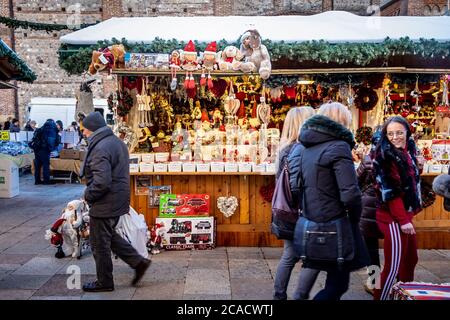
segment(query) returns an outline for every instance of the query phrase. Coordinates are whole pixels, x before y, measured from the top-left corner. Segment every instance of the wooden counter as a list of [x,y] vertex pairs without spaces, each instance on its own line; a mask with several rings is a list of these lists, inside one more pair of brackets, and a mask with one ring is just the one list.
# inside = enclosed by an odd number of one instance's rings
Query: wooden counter
[[[158,208],[148,208],[148,196],[135,195],[135,176],[150,176],[152,185],[172,185],[172,193],[202,193],[211,195],[211,210],[210,215],[216,217],[217,223],[217,246],[282,246],[282,241],[277,240],[270,232],[271,214],[271,203],[264,200],[260,194],[260,188],[274,183],[274,175],[270,173],[201,173],[197,172],[163,173],[130,173],[131,179],[131,205],[139,212],[144,214],[148,225],[153,225],[158,213]],[[418,247],[426,249],[450,249],[450,213],[444,210],[442,197],[437,196],[435,203],[418,214],[413,220],[417,231]],[[239,205],[234,215],[226,219],[223,214],[217,209],[217,197],[235,195],[239,200]],[[422,178],[431,184],[436,174],[423,174]]]

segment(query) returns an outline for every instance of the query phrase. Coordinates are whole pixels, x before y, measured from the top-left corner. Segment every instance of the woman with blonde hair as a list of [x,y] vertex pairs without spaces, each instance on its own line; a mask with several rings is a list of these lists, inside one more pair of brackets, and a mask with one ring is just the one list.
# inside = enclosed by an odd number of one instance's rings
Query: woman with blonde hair
[[302,207],[301,216],[297,221],[294,237],[294,244],[298,254],[303,259],[303,267],[327,272],[325,288],[315,295],[314,300],[339,300],[348,289],[350,277],[350,272],[364,267],[369,264],[369,256],[358,226],[362,208],[361,195],[352,158],[352,150],[355,145],[353,134],[348,129],[351,123],[351,114],[347,107],[337,102],[330,102],[321,106],[317,114],[306,121],[301,130],[299,142],[304,146],[301,156],[297,158],[297,163],[299,174],[298,182]]
[[[283,169],[287,164],[290,180],[295,181],[296,169],[291,163],[303,148],[298,142],[299,132],[302,125],[306,120],[315,114],[315,110],[308,106],[303,106],[290,109],[286,116],[283,127],[280,143],[280,151],[277,163],[277,170],[276,179],[282,179],[281,174]],[[274,215],[272,218],[272,231],[279,239],[284,239],[284,250],[277,269],[274,285],[274,294],[273,298],[277,300],[286,300],[288,283],[293,269],[295,265],[299,260],[295,253],[293,246],[293,232],[295,228],[295,222],[293,223],[280,219]],[[307,299],[310,291],[319,271],[308,269],[301,271],[296,289],[293,298],[296,299]],[[294,203],[288,205],[292,208],[298,208],[298,198],[296,195],[297,186],[290,184],[292,199]]]

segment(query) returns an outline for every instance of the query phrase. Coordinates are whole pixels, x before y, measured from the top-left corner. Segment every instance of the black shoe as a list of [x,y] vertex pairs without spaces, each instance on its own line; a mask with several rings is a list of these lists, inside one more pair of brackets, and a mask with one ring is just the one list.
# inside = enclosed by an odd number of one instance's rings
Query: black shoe
[[46,181],[48,182],[44,182],[41,184],[48,185],[53,185],[57,183],[53,181]]
[[35,185],[40,185],[44,183],[41,181],[35,181]]
[[87,283],[83,285],[83,291],[88,292],[107,292],[114,291],[114,286],[106,287],[101,285],[98,281],[94,281],[94,282]]
[[141,261],[135,269],[135,276],[132,282],[132,285],[137,285],[137,284],[141,279],[149,267],[151,263],[151,260],[145,259],[142,261]]

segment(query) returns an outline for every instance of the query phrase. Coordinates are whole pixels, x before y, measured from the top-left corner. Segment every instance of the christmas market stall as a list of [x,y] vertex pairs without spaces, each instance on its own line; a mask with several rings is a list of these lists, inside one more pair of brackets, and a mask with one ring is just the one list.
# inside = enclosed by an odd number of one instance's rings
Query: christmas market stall
[[283,243],[270,234],[271,204],[280,136],[286,114],[292,107],[309,105],[315,108],[330,100],[337,100],[348,106],[353,116],[352,130],[358,143],[355,153],[355,166],[370,147],[372,133],[389,115],[401,115],[411,123],[426,163],[424,167],[422,194],[426,208],[415,217],[419,246],[423,248],[450,248],[450,217],[443,207],[441,198],[435,196],[430,187],[433,177],[447,171],[450,151],[448,87],[450,66],[450,19],[445,17],[362,17],[344,12],[327,12],[312,16],[204,17],[169,17],[115,18],[61,37],[60,64],[68,73],[74,74],[86,71],[94,78],[105,74],[114,81],[115,87],[107,98],[115,121],[112,129],[128,146],[130,154],[131,204],[137,211],[144,214],[147,224],[154,227],[152,233],[161,233],[165,249],[192,248],[210,248],[215,246],[278,246]]
[[[27,132],[14,133],[10,133],[8,129],[0,132],[0,198],[10,198],[19,194],[19,170],[25,168],[30,167],[34,157],[34,155],[26,143],[27,137]],[[0,89],[17,89],[16,85],[9,81],[14,80],[32,83],[37,77],[24,61],[20,59],[16,53],[4,42],[0,38]]]

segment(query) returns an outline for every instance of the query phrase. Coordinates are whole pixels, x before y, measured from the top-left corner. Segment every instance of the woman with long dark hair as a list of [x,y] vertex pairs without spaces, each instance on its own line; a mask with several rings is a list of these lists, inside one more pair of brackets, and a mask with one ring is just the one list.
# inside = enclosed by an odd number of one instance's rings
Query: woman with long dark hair
[[394,283],[398,281],[408,282],[414,280],[414,270],[418,260],[416,238],[416,232],[412,220],[414,215],[421,211],[422,207],[419,170],[416,157],[417,151],[415,143],[411,135],[411,130],[408,122],[403,117],[395,116],[385,121],[381,133],[381,137],[375,152],[373,165],[375,170],[377,197],[378,201],[377,205],[376,218],[379,228],[384,235],[384,267],[381,273],[380,288],[375,289],[374,298],[384,300],[390,299],[391,289]]

